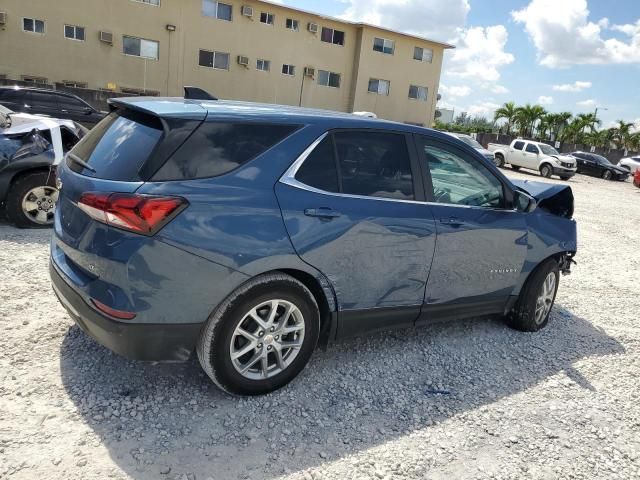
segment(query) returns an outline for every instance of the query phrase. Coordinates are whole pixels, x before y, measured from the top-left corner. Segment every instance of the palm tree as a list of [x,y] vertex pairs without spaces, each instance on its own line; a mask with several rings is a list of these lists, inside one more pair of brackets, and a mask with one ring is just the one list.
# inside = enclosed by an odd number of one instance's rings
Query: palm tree
[[543,106],[526,104],[525,106],[517,108],[515,117],[519,130],[519,134],[522,136],[528,135],[529,137],[533,137],[533,134],[536,123],[544,117],[547,113]]
[[596,115],[593,113],[589,113],[587,114],[577,114],[577,118],[580,122],[582,124],[581,133],[585,133],[584,132],[587,127],[592,133],[596,130],[595,126],[600,125],[601,121],[597,119]]
[[514,102],[507,102],[501,107],[496,110],[494,118],[494,122],[504,118],[507,122],[507,135],[511,135],[511,128],[515,121],[516,115],[516,107]]
[[634,126],[634,124],[625,122],[622,120],[618,120],[618,124],[615,128],[615,133],[614,140],[618,148],[626,148],[629,146],[629,142],[631,134],[631,130]]

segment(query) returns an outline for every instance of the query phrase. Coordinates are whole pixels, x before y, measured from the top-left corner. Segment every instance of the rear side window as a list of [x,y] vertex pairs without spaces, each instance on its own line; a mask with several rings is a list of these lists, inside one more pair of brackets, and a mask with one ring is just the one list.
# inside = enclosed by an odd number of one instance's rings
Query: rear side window
[[44,92],[33,91],[26,94],[27,104],[31,104],[32,107],[39,108],[43,108],[58,109],[59,107],[57,100],[57,95],[53,94],[44,93]]
[[338,176],[338,192],[353,195],[406,200],[415,199],[410,159],[405,136],[400,134],[381,132],[355,132],[338,132],[326,138],[305,161],[296,174],[296,179],[305,184],[325,191],[336,192],[334,176]]
[[21,103],[24,96],[24,92],[20,90],[15,90],[8,89],[4,90],[0,90],[0,100],[8,102],[14,102]]
[[225,174],[262,154],[293,133],[299,127],[290,125],[268,124],[243,124],[208,122],[201,125],[164,165],[160,168],[153,178],[153,181],[184,180],[213,177]]
[[91,169],[85,168],[71,158],[67,160],[68,166],[74,171],[84,175],[98,178],[119,181],[140,181],[139,170],[151,155],[163,134],[162,126],[157,118],[130,112],[112,112],[85,136],[69,154],[90,165]]
[[518,150],[522,150],[524,146],[524,142],[515,142],[514,147],[514,149]]

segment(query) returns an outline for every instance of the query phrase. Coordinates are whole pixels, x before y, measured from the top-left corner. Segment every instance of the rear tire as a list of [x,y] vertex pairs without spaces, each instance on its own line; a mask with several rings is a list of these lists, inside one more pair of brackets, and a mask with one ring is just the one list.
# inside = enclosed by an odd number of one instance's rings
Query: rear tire
[[548,259],[535,270],[525,284],[522,290],[514,308],[507,317],[507,323],[510,327],[523,332],[536,332],[547,326],[551,310],[555,302],[559,281],[559,265],[555,259]]
[[499,153],[495,153],[497,154],[494,154],[494,164],[497,166],[495,167],[503,168],[505,164],[505,159],[503,155]]
[[274,391],[286,385],[300,373],[308,362],[317,344],[320,328],[320,316],[318,306],[312,294],[303,284],[292,277],[279,273],[260,275],[246,283],[229,296],[216,310],[209,319],[200,336],[197,347],[197,354],[203,369],[216,385],[228,393],[239,395],[260,395]]
[[540,168],[540,174],[545,178],[549,178],[553,175],[553,171],[552,167],[548,164],[543,164]]
[[8,220],[20,228],[47,228],[53,225],[53,216],[55,212],[58,195],[58,191],[53,184],[52,176],[47,172],[33,172],[20,177],[11,184],[6,203],[6,211]]

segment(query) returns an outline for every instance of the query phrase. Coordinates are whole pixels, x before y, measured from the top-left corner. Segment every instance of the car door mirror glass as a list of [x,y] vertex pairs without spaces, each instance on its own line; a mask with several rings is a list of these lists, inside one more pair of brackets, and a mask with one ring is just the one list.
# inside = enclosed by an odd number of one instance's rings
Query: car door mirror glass
[[535,210],[537,206],[537,203],[535,199],[529,195],[521,191],[514,191],[514,200],[515,208],[518,212],[529,213]]

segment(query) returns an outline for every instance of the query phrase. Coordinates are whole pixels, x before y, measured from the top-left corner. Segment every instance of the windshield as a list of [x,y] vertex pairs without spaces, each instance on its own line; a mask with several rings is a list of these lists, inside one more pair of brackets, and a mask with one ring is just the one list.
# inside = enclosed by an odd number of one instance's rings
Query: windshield
[[458,138],[468,145],[474,148],[480,148],[480,149],[484,148],[482,145],[471,137],[466,135],[456,135]]
[[558,151],[554,148],[548,145],[544,144],[538,144],[539,147],[545,155],[560,155]]

